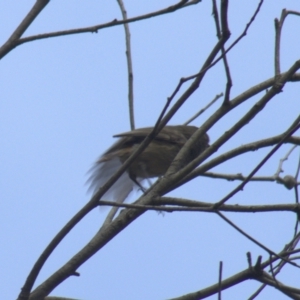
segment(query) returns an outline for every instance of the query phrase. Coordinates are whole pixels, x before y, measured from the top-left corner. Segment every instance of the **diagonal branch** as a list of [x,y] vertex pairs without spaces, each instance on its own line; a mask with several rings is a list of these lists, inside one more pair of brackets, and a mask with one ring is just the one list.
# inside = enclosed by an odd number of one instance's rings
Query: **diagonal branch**
[[300,114],[297,119],[293,122],[292,126],[284,133],[282,138],[278,144],[267,154],[264,158],[253,170],[240,185],[239,185],[231,192],[221,200],[214,205],[215,209],[216,208],[223,204],[238,192],[242,190],[243,188],[249,181],[254,175],[266,162],[282,145],[284,142],[286,140],[296,131],[300,128]]
[[8,53],[17,46],[19,45],[20,38],[27,29],[35,19],[50,1],[51,0],[36,0],[35,4],[23,20],[10,37],[7,41],[0,49],[0,59],[1,59]]
[[[172,186],[176,184],[192,171],[197,166],[216,151],[235,134],[255,117],[275,95],[281,92],[282,88],[292,75],[294,75],[300,67],[300,60],[295,62],[289,70],[277,80],[269,91],[238,121],[216,141],[207,149],[195,159],[186,166],[178,171],[171,165],[165,176],[160,180],[165,182],[161,186],[162,190],[159,191],[159,194],[164,194],[170,191]],[[180,160],[181,156],[184,156],[193,142],[193,139],[199,139],[203,135],[220,119],[237,104],[237,100],[232,100],[230,105],[220,107],[192,136],[182,148],[175,159]]]
[[[238,96],[230,102],[230,106],[223,106],[218,109],[202,126],[194,135],[196,135],[195,138],[199,138],[203,134],[211,127],[220,119],[231,110],[250,98],[266,89],[275,84],[275,78],[273,77],[249,89]],[[203,165],[199,167],[195,170],[186,175],[173,185],[172,188],[167,188],[165,192],[168,192],[175,188],[176,188],[187,182],[195,177],[200,175],[215,166],[238,154],[237,152],[228,152],[227,158],[223,158],[223,156],[220,156]],[[208,149],[186,167],[190,168],[193,164],[193,168],[199,165],[201,161],[203,161],[213,153],[216,152],[220,145],[224,143],[221,139],[224,139],[228,132],[227,132]],[[286,72],[281,74],[281,76],[284,76],[286,81],[298,81],[300,78],[299,73],[290,75]],[[266,145],[261,147],[273,145],[272,141],[266,138]],[[246,148],[241,147],[242,151],[251,151],[251,144],[249,148],[245,147]],[[261,99],[258,103],[262,103],[258,106],[264,106]],[[269,99],[263,98],[263,102]],[[257,108],[255,104],[252,109]],[[256,149],[254,144],[254,149],[252,146],[252,150]],[[216,149],[211,148],[213,145]],[[185,148],[184,146],[181,151]],[[293,68],[296,66],[294,64]],[[260,141],[263,143],[265,141]],[[299,143],[295,141],[297,144]]]

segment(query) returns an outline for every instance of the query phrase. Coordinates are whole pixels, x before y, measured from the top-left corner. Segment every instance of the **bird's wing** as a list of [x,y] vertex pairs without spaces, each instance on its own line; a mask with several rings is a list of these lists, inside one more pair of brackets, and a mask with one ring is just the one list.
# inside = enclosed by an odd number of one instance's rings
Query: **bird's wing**
[[[162,141],[173,143],[184,144],[187,140],[187,138],[178,130],[175,129],[179,126],[165,126],[156,136],[153,140]],[[116,137],[127,138],[126,143],[134,142],[134,140],[142,140],[151,132],[153,128],[151,127],[147,127],[145,128],[141,128],[131,131],[115,135],[113,136]]]
[[[90,191],[94,194],[115,174],[122,164],[118,157],[115,157],[109,160],[100,162],[96,162],[89,172],[90,176],[87,182],[90,184],[88,191]],[[101,199],[111,201],[115,201],[120,203],[124,202],[127,197],[134,188],[136,189],[137,185],[131,180],[127,172],[124,172],[121,176],[113,185],[103,196]]]

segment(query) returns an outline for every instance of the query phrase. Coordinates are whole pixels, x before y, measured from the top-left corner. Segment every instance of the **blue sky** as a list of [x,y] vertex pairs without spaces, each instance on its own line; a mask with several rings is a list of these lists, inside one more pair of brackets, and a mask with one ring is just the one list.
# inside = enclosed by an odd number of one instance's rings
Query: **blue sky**
[[[2,299],[15,299],[29,271],[41,252],[56,233],[89,199],[86,186],[87,172],[95,160],[114,142],[112,135],[129,130],[124,30],[122,26],[105,29],[93,34],[88,33],[37,41],[20,45],[1,60],[0,132],[2,139],[0,150],[1,160],[0,184],[1,188],[0,220],[1,258],[1,279],[0,294]],[[134,222],[78,270],[80,276],[67,279],[51,294],[88,300],[107,299],[164,299],[178,296],[201,289],[217,281],[219,260],[223,260],[223,278],[247,268],[246,252],[250,251],[254,259],[261,254],[267,260],[267,253],[246,239],[215,215],[202,213],[165,213],[147,212]],[[197,73],[216,41],[215,27],[211,13],[211,2],[206,0],[194,6],[166,15],[130,24],[134,74],[135,116],[136,127],[152,126],[180,78]],[[279,17],[283,8],[300,11],[300,2],[293,0],[265,1],[260,13],[244,38],[228,55],[233,81],[232,98],[254,85],[274,75],[274,18]],[[121,16],[116,1],[58,1],[52,0],[23,36],[105,23]],[[216,155],[243,144],[282,133],[299,114],[299,83],[288,83],[281,94],[272,100],[263,111],[228,143],[219,149]],[[293,213],[225,214],[234,222],[274,251],[280,251],[292,237],[295,220]],[[50,257],[39,276],[37,284],[41,283],[79,250],[98,230],[108,210],[96,209],[73,230]],[[207,74],[200,87],[173,118],[169,124],[182,124],[224,89],[226,82],[221,62]],[[293,203],[294,193],[275,183],[250,183],[228,203],[250,204]],[[209,202],[217,201],[237,186],[238,182],[199,178],[170,194],[174,196]],[[0,2],[0,17],[1,21],[0,40],[3,44],[36,1],[23,0],[17,5],[10,1]],[[282,71],[287,70],[299,56],[300,18],[295,16],[288,16],[282,35]],[[232,34],[229,43],[239,36],[256,8],[257,1],[242,1],[232,0],[229,7],[229,26]],[[265,149],[237,158],[214,171],[248,174],[269,150]],[[260,97],[256,96],[225,117],[208,132],[213,142],[239,119]],[[129,18],[172,5],[172,1],[132,1],[125,1]],[[260,284],[250,280],[223,293],[224,299],[244,299],[250,296]],[[259,175],[274,175],[279,161],[291,147],[285,144],[260,171]],[[295,287],[299,281],[299,270],[287,266],[278,278],[287,284]],[[299,150],[295,150],[284,166],[285,173],[294,174]],[[283,295],[269,287],[261,294],[261,299],[287,299]],[[218,107],[218,103],[192,123],[198,127]],[[131,201],[139,195],[133,194]]]

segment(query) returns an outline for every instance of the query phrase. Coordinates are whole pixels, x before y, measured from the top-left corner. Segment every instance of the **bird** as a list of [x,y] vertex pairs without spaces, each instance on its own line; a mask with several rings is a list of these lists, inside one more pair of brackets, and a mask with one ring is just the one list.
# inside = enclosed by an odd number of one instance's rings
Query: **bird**
[[[143,189],[142,182],[146,179],[163,176],[180,150],[191,136],[198,128],[194,126],[184,125],[168,125],[163,128],[130,166],[101,198],[103,199],[123,203],[128,196],[133,190]],[[142,142],[153,129],[153,127],[146,127],[119,134],[114,135],[115,138],[119,138],[107,151],[103,153],[90,170],[90,176],[88,180],[89,186],[89,190],[95,194],[114,174]],[[187,164],[194,159],[209,146],[209,137],[205,132],[190,148],[186,160],[182,162],[183,166]]]

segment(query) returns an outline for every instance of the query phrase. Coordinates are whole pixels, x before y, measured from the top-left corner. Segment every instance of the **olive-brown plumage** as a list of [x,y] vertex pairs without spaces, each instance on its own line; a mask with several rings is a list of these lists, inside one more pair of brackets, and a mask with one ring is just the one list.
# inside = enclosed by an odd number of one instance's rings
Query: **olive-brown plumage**
[[[197,129],[197,127],[191,126],[180,125],[178,126],[165,126],[147,147],[130,166],[127,172],[125,172],[102,198],[106,200],[111,200],[119,202],[123,202],[131,191],[136,187],[140,186],[141,182],[147,178],[158,177],[164,175],[174,159],[180,150],[186,142]],[[120,167],[153,129],[151,126],[147,128],[142,128],[116,135],[113,137],[119,137],[119,140],[100,157],[91,170],[90,183],[90,188],[96,192]],[[208,147],[209,138],[206,134],[192,144],[189,150],[186,161],[182,162],[184,166],[195,158]]]

